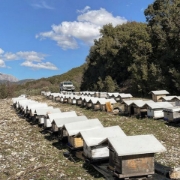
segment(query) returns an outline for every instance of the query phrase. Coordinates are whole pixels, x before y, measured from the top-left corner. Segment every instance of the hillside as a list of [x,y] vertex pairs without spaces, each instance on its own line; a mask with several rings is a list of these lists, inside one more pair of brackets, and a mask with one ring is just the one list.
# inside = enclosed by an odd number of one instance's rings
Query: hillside
[[25,79],[23,82],[22,80],[20,84],[18,81],[15,85],[14,83],[13,86],[14,91],[13,96],[17,96],[23,94],[31,95],[35,95],[40,94],[40,92],[44,90],[47,91],[55,92],[59,92],[59,86],[60,82],[68,80],[72,81],[75,87],[75,90],[78,91],[80,90],[81,80],[82,82],[82,77],[83,73],[84,65],[82,65],[79,67],[74,68],[63,74],[50,77],[46,78],[42,78],[37,80],[28,80],[27,83]]
[[17,78],[11,75],[7,74],[0,73],[0,83],[3,83],[8,81],[11,82],[16,82],[19,80]]

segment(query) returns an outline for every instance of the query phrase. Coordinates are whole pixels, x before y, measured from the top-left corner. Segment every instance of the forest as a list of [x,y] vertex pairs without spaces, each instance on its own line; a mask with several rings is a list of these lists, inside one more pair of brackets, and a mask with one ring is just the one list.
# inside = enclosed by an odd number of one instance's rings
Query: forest
[[85,69],[81,86],[81,89],[101,91],[129,91],[141,96],[144,96],[152,90],[161,89],[165,89],[173,93],[178,93],[180,89],[180,14],[180,0],[156,0],[152,5],[151,3],[144,12],[147,23],[131,22],[114,27],[110,24],[105,25],[100,31],[101,35],[100,39],[94,41],[94,45],[90,48],[90,52],[86,59]]
[[75,68],[64,74],[47,78],[43,78],[35,81],[28,82],[22,85],[9,84],[2,84],[0,87],[0,98],[8,97],[18,93],[34,94],[38,93],[42,90],[59,92],[59,83],[64,80],[71,80],[75,85],[77,91],[88,91],[128,92],[138,96],[145,97],[152,90],[164,89],[168,91],[172,94],[179,94],[180,90],[180,10],[180,0],[155,0],[153,4],[151,4],[145,9],[144,14],[146,18],[146,23],[136,22],[130,22],[115,27],[111,24],[104,25],[102,29],[100,30],[101,38],[94,40],[94,45],[90,47],[89,53],[86,58],[85,62],[82,66]]

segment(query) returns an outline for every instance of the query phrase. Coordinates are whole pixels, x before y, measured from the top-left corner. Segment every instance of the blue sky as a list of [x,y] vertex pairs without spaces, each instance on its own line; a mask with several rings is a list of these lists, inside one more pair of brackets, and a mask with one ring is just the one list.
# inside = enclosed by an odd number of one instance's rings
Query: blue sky
[[90,47],[93,45],[93,40],[100,38],[99,30],[104,24],[111,23],[115,26],[130,21],[145,22],[144,10],[155,1],[153,0],[75,0],[0,0],[0,72],[6,74],[11,74],[20,80],[25,79],[37,79],[62,74],[75,67],[77,67],[83,64],[89,52]]

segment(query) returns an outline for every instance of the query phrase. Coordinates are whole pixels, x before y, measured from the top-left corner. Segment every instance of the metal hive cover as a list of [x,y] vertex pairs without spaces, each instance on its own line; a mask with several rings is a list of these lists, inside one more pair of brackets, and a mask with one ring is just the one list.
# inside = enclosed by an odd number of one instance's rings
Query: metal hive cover
[[169,92],[165,90],[155,90],[157,91],[152,91],[148,94],[162,95],[170,94],[169,93]]
[[74,111],[69,111],[71,112],[66,112],[52,113],[47,115],[47,116],[50,120],[51,122],[55,119],[63,117],[68,117],[77,116],[76,112]]
[[130,105],[133,103],[140,102],[141,102],[143,101],[139,99],[137,100],[123,100],[123,103],[129,106]]
[[164,108],[163,112],[164,111],[169,112],[174,112],[178,111],[179,113],[180,109],[180,106],[176,106],[172,107]]
[[146,104],[152,109],[162,109],[172,107],[174,106],[170,103],[168,102],[154,102]]
[[166,148],[153,136],[155,135],[139,135],[135,136],[117,137],[109,137],[108,140],[118,155],[119,156],[135,155],[140,154],[155,153],[162,152],[166,151]]
[[69,135],[70,136],[75,135],[81,131],[91,130],[93,129],[102,128],[103,126],[99,120],[97,119],[88,119],[88,121],[81,122],[77,122],[68,124],[65,124],[64,126],[67,131]]
[[[51,109],[53,109],[53,106],[49,106],[45,107],[37,107],[31,108],[31,112],[37,114],[37,112],[45,112]],[[43,113],[42,115],[47,115]]]
[[129,98],[134,97],[130,94],[120,94],[120,97],[123,98]]
[[86,116],[73,116],[69,117],[65,116],[66,117],[60,117],[53,120],[58,128],[60,128],[69,123],[77,122],[82,121],[87,121],[88,120]]
[[100,130],[98,129],[86,131],[80,132],[81,135],[83,139],[89,147],[90,146],[95,146],[97,145],[104,140],[109,137],[124,136],[126,136],[122,129],[118,126],[111,126],[109,127],[105,127],[100,129]]
[[174,99],[174,98],[178,96],[164,96],[159,99],[163,99],[167,101]]

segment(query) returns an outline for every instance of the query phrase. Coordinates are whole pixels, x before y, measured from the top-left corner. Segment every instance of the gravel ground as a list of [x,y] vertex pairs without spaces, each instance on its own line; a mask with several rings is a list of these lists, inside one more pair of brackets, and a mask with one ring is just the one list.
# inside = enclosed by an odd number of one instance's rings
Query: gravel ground
[[[41,128],[28,122],[24,117],[19,116],[11,105],[12,104],[11,99],[0,100],[0,174],[0,180],[4,180],[19,179],[23,180],[27,179],[32,180],[57,180],[61,179],[84,180],[89,180],[93,179],[100,180],[104,179],[101,175],[90,166],[86,164],[81,160],[74,162],[63,156],[63,152],[67,152],[66,147],[58,142],[56,139],[52,139],[48,133],[44,135],[41,131]],[[161,120],[152,120],[146,119],[140,120],[135,118],[131,118],[115,115],[105,112],[96,112],[68,104],[63,104],[47,99],[43,96],[28,97],[41,102],[45,102],[50,106],[58,107],[63,111],[75,110],[78,115],[85,115],[89,118],[98,118],[104,126],[119,125],[124,131],[128,135],[150,134],[154,134],[159,141],[166,147],[167,152],[155,155],[155,160],[163,165],[173,168],[174,167],[180,167],[180,128],[179,124],[174,125],[170,125]]]

